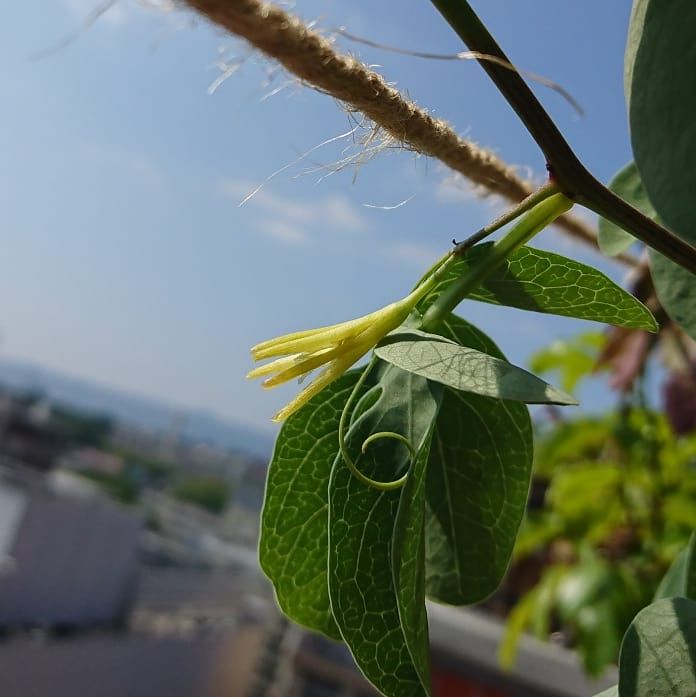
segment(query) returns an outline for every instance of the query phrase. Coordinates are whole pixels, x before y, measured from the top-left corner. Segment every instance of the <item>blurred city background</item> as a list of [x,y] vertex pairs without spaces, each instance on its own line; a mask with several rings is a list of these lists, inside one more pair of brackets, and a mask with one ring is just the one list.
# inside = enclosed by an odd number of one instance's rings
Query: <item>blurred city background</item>
[[[353,121],[331,100],[298,84],[248,48],[174,5],[123,0],[107,7],[92,0],[59,0],[51,4],[13,3],[0,30],[1,125],[0,392],[0,697],[245,697],[373,694],[343,647],[287,624],[278,613],[271,589],[258,567],[256,550],[265,477],[275,433],[269,418],[298,386],[267,393],[244,381],[250,345],[283,332],[342,321],[398,299],[451,242],[478,229],[501,209],[434,165],[405,151],[367,152]],[[429,607],[435,697],[582,697],[617,682],[613,665],[625,624],[650,598],[663,572],[696,524],[696,393],[694,345],[676,333],[608,332],[594,324],[466,304],[462,312],[496,340],[512,361],[545,373],[582,399],[579,411],[535,410],[539,441],[528,513],[508,577],[495,595],[476,608]],[[622,87],[623,44],[631,3],[491,0],[479,9],[518,65],[562,83],[586,109],[582,119],[557,94],[535,87],[590,169],[606,182],[630,157]],[[545,163],[508,108],[473,62],[429,61],[382,51],[338,37],[337,41],[459,130],[540,179]],[[407,49],[455,53],[462,48],[427,2],[384,3],[299,0],[291,9],[329,31],[342,26],[366,38]],[[535,244],[576,257],[624,282],[628,269],[549,230]]]

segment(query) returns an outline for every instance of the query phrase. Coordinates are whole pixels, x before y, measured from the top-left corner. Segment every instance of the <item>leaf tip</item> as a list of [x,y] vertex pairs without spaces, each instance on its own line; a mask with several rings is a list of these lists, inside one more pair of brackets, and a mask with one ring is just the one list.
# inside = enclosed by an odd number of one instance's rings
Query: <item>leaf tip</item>
[[546,396],[548,403],[555,404],[562,406],[579,406],[580,402],[572,396],[565,392],[549,385],[546,392]]

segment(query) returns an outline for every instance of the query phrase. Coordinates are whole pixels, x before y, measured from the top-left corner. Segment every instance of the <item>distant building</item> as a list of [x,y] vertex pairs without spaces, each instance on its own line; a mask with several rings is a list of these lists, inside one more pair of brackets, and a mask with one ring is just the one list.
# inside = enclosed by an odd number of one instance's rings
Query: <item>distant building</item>
[[39,470],[48,470],[54,466],[58,458],[65,450],[68,444],[60,432],[50,421],[50,411],[45,404],[38,402],[29,402],[4,394],[0,394],[0,455],[8,462],[22,463]]
[[118,475],[122,473],[125,465],[124,457],[95,448],[89,447],[79,447],[71,450],[64,454],[58,462],[58,466],[77,471],[89,471],[112,476]]
[[[124,622],[134,596],[137,573],[137,547],[141,521],[137,516],[88,489],[80,480],[73,485],[64,475],[53,477],[40,476],[25,469],[0,470],[0,556],[2,572],[0,576],[0,627],[78,628],[99,625],[115,625]],[[73,493],[65,492],[66,481]]]

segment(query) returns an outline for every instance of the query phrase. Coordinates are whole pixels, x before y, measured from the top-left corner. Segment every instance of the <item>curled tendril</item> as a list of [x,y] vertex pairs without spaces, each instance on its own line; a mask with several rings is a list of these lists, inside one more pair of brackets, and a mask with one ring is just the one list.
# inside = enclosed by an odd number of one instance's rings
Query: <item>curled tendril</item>
[[[390,491],[395,490],[403,486],[408,478],[409,470],[403,475],[395,480],[387,482],[381,482],[368,477],[358,469],[356,463],[351,457],[345,444],[346,428],[346,422],[352,406],[375,362],[374,358],[365,369],[355,385],[340,416],[338,435],[339,439],[339,447],[343,460],[353,475],[362,483],[381,491]],[[399,433],[383,431],[372,434],[363,441],[360,452],[364,455],[368,447],[377,440],[386,439],[393,439],[405,445],[414,461],[417,455],[416,450],[412,444],[406,437]]]

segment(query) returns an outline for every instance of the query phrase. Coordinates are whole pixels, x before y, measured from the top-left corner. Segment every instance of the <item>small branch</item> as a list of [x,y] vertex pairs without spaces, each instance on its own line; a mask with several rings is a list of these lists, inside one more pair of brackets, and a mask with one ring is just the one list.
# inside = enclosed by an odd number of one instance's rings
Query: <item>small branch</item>
[[[480,61],[480,64],[524,124],[544,154],[560,187],[569,197],[626,230],[673,261],[696,274],[696,249],[670,231],[664,228],[621,199],[603,185],[584,167],[541,104],[519,73],[488,60]],[[466,45],[473,51],[497,57],[502,61],[511,62],[466,0],[431,0]]]
[[425,329],[434,327],[452,311],[475,288],[482,283],[489,274],[504,262],[516,250],[570,209],[574,203],[562,193],[555,193],[550,189],[540,190],[539,195],[534,197],[538,202],[524,213],[510,231],[493,244],[482,259],[461,276],[441,295],[433,303],[426,311],[421,326]]
[[466,253],[469,249],[485,239],[492,234],[519,217],[544,200],[559,192],[559,188],[555,182],[548,182],[513,208],[507,211],[483,228],[458,244],[453,240],[455,245],[454,254],[461,256]]

